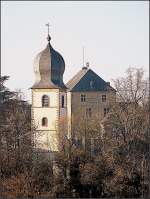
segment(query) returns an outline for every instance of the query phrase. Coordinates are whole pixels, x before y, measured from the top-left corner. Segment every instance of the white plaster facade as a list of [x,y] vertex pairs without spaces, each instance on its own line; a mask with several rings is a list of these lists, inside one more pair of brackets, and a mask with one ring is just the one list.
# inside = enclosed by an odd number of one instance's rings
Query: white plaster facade
[[[32,122],[37,131],[35,139],[36,141],[36,148],[37,148],[48,151],[57,151],[58,149],[57,136],[58,128],[58,124],[60,117],[66,117],[67,112],[66,97],[66,93],[61,91],[58,89],[32,89]],[[47,95],[49,99],[49,106],[47,107],[42,107],[42,96],[45,96],[43,95]],[[42,118],[44,118],[44,117],[48,119],[48,123],[47,126],[42,126]],[[62,94],[64,97],[64,107],[61,106],[62,100]]]

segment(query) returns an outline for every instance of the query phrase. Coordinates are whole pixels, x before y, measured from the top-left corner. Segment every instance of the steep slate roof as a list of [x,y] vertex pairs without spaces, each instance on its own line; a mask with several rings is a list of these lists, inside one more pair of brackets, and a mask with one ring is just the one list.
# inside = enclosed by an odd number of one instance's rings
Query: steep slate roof
[[74,88],[75,85],[76,87],[76,85],[87,72],[89,70],[84,69],[80,70],[74,77],[71,78],[73,79],[69,80],[67,84],[66,83],[67,88],[71,89],[70,90]]
[[109,82],[106,82],[93,71],[92,70],[85,67],[77,73],[66,85],[70,92],[71,91],[107,91],[108,89],[115,90],[107,83]]

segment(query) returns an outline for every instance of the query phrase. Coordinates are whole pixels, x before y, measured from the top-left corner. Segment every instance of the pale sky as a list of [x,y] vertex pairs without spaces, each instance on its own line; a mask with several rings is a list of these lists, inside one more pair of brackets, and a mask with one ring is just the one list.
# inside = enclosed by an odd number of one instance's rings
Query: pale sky
[[136,67],[143,67],[148,75],[149,65],[149,8],[148,1],[97,1],[25,1],[21,2],[17,1],[2,1],[1,6],[1,57],[2,75],[9,75],[10,79],[7,84],[8,87],[13,90],[18,89],[22,89],[30,100],[31,93],[29,89],[33,84],[35,79],[33,69],[33,62],[36,55],[47,46],[47,28],[45,25],[48,21],[50,25],[51,44],[64,58],[66,66],[64,77],[64,81],[65,83],[82,68],[82,51],[83,45],[85,50],[85,62],[89,61],[91,69],[107,82],[124,75],[125,71],[129,66]]

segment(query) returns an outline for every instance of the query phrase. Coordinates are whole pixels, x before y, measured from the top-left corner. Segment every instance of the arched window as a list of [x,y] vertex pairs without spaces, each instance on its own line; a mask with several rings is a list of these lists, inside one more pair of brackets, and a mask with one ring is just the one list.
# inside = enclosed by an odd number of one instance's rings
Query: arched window
[[45,117],[43,117],[42,120],[42,126],[48,126],[48,119]]
[[43,95],[42,98],[42,107],[48,107],[49,105],[49,97],[47,95]]

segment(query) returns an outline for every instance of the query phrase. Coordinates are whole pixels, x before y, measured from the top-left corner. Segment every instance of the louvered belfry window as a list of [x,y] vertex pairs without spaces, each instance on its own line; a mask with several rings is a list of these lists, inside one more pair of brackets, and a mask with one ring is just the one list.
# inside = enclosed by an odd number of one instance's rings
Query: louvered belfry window
[[48,107],[49,105],[49,97],[47,95],[43,95],[42,98],[42,107]]

